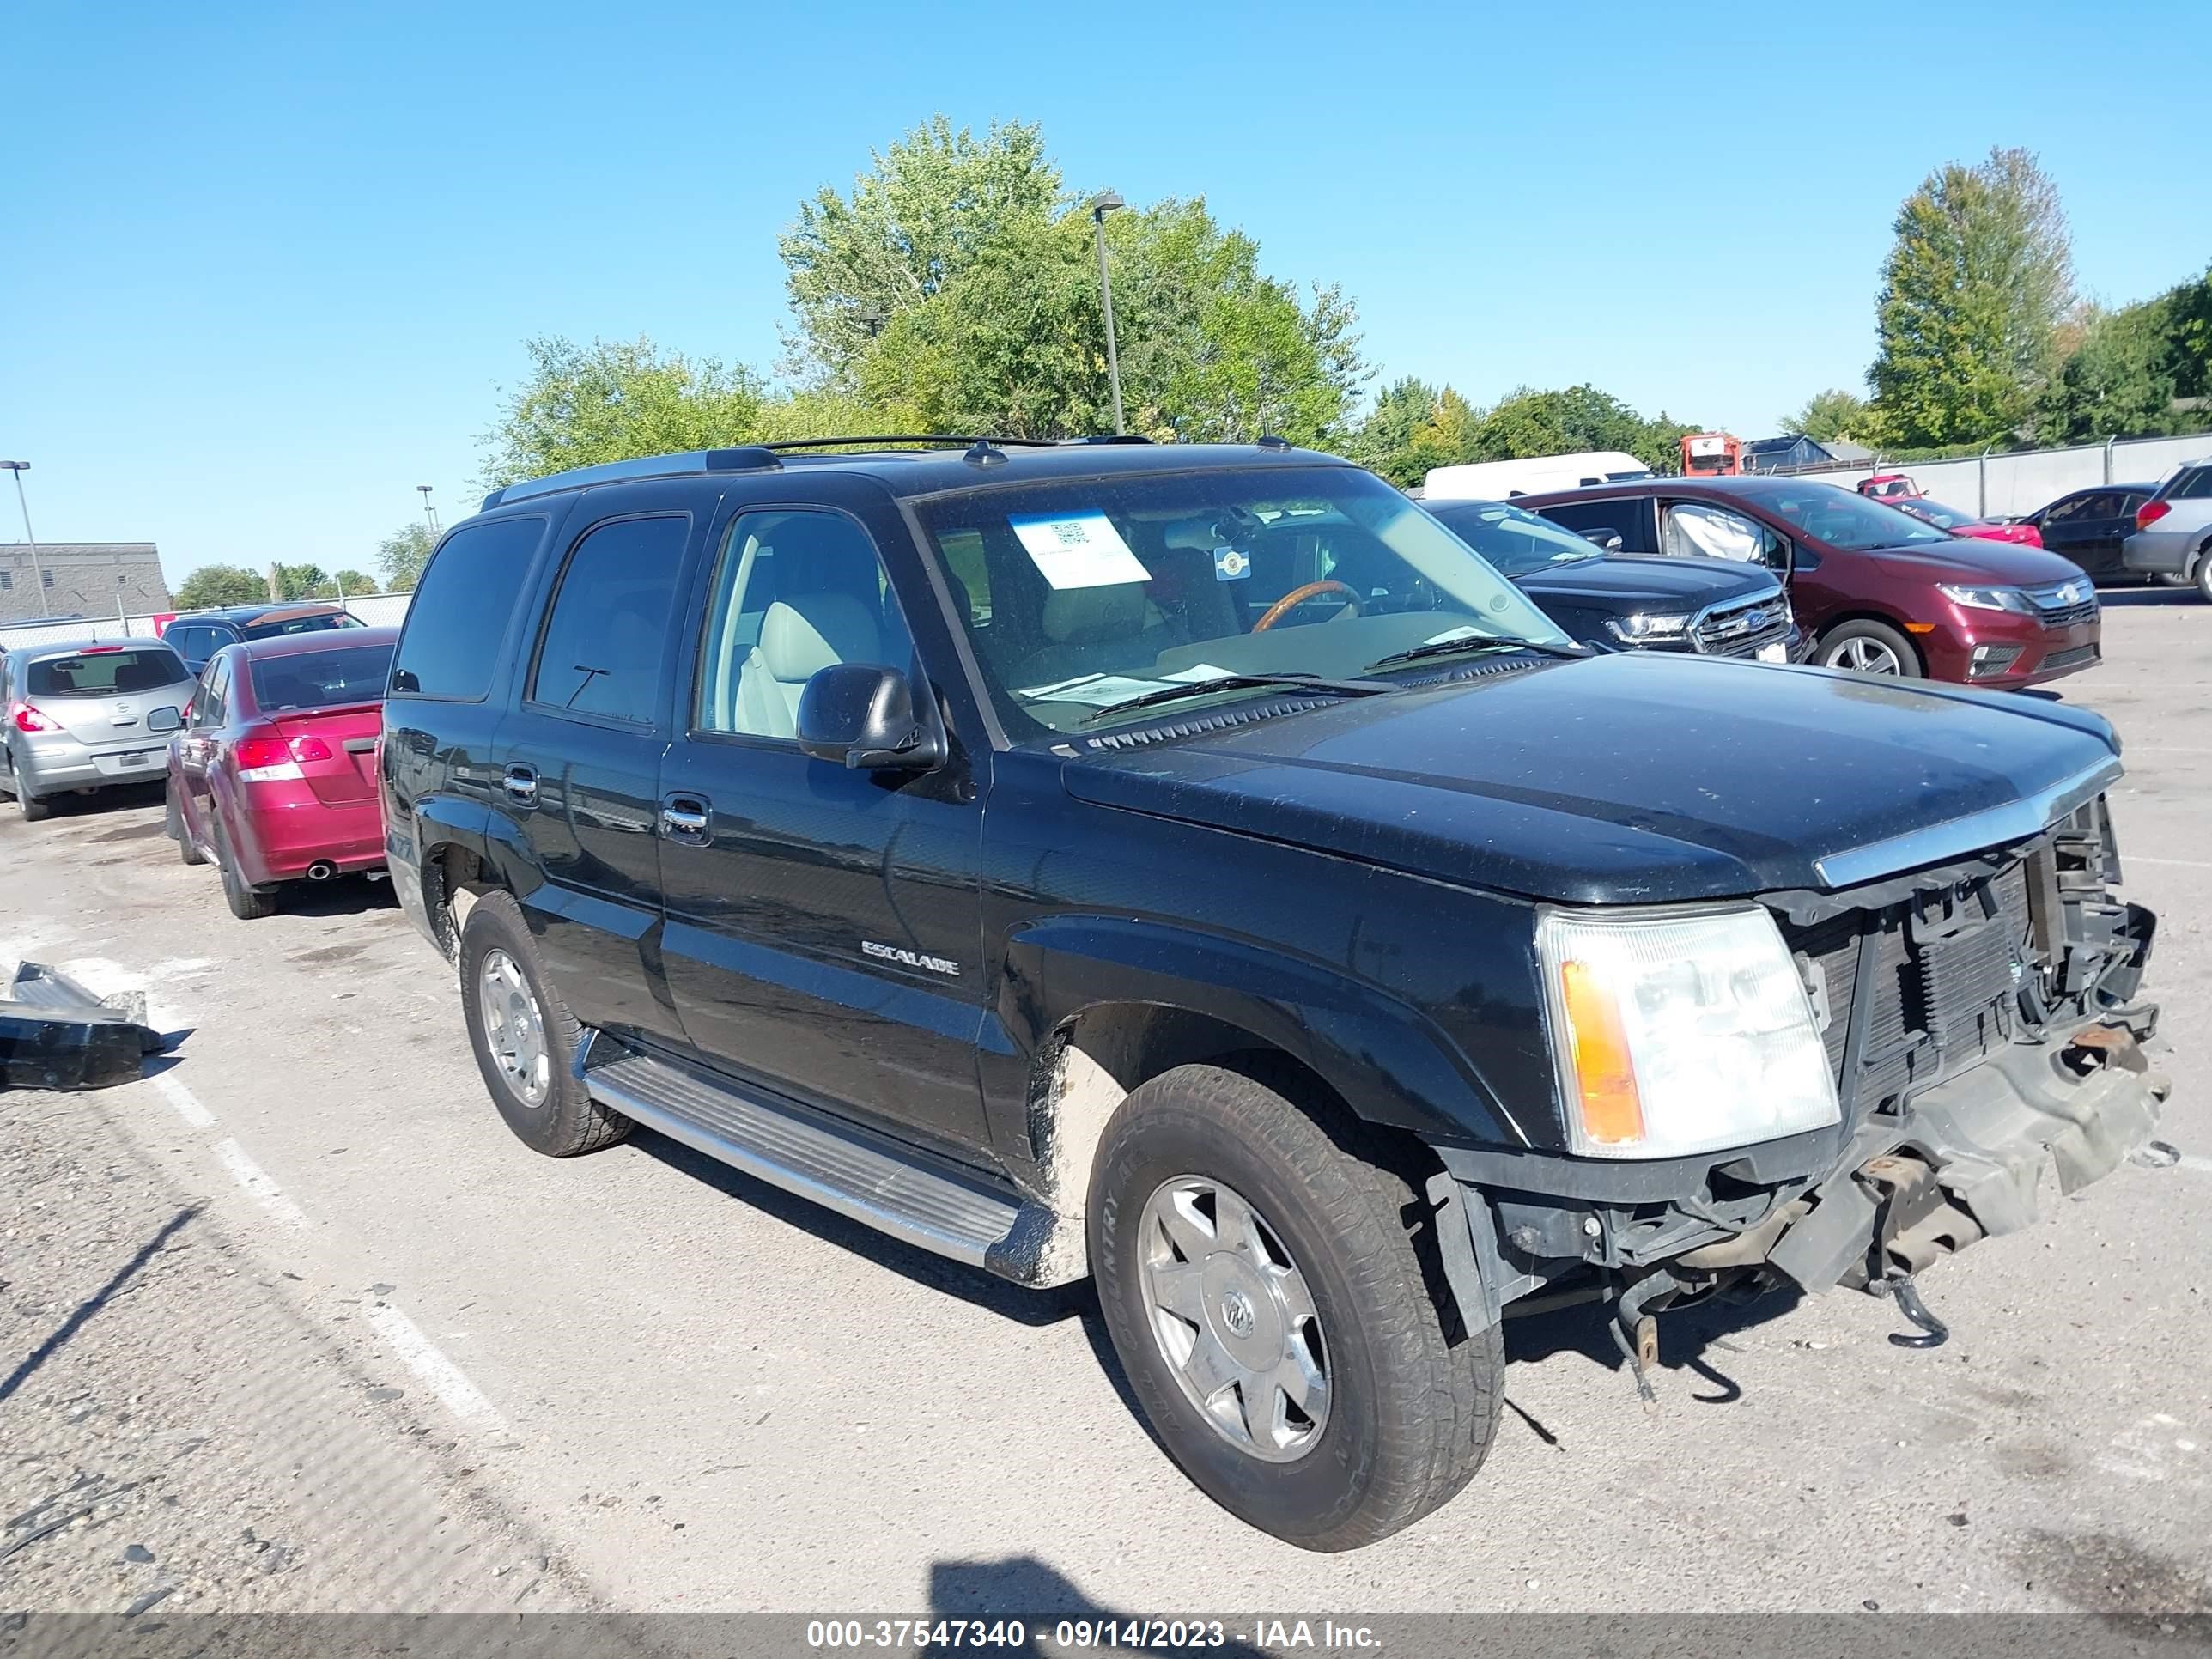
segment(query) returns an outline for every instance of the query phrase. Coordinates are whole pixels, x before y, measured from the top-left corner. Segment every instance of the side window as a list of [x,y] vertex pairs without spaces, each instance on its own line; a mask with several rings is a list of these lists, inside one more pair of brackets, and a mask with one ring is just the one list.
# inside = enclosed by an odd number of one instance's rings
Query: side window
[[693,715],[694,731],[794,740],[798,703],[806,681],[820,669],[838,663],[871,663],[910,671],[915,649],[873,544],[854,520],[821,510],[744,513],[732,523],[720,552],[709,605]]
[[1665,507],[1662,520],[1661,551],[1670,556],[1710,556],[1781,568],[1785,562],[1783,539],[1764,524],[1727,508],[1700,502],[1670,502]]
[[2045,524],[2057,524],[2077,520],[2089,520],[2113,516],[2112,495],[2103,493],[2091,493],[2069,498],[2055,504],[2045,514]]
[[2132,520],[2136,512],[2150,497],[2147,493],[2140,491],[2128,491],[2119,497],[2112,517],[2126,520]]
[[617,520],[595,526],[576,544],[562,572],[532,673],[530,700],[556,709],[648,725],[656,720],[671,613],[690,525],[688,514]]
[[2212,499],[2212,465],[2200,465],[2190,470],[2178,477],[2169,495],[2169,499],[2185,500]]
[[532,554],[545,529],[545,520],[532,515],[463,526],[448,536],[434,554],[416,590],[394,662],[391,692],[459,701],[480,701],[488,695],[495,668],[497,653],[531,567]]
[[224,724],[226,714],[228,665],[227,661],[210,665],[193,699],[191,728],[196,731],[211,730]]
[[1621,538],[1623,552],[1650,552],[1644,542],[1642,527],[1646,504],[1641,498],[1618,498],[1611,500],[1570,501],[1537,508],[1542,516],[1577,533],[1596,530],[1611,530]]

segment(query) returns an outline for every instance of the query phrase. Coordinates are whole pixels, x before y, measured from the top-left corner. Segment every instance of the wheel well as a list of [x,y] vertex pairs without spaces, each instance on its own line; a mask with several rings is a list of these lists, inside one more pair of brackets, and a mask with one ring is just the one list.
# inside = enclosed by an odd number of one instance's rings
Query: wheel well
[[1027,1121],[1043,1199],[1080,1241],[1092,1169],[1106,1126],[1130,1091],[1179,1066],[1204,1063],[1237,1071],[1267,1085],[1306,1111],[1354,1155],[1404,1164],[1408,1174],[1433,1158],[1403,1132],[1362,1123],[1341,1094],[1306,1062],[1248,1030],[1213,1017],[1153,1003],[1096,1006],[1061,1023],[1042,1048],[1033,1070]]
[[459,932],[483,876],[482,861],[473,851],[453,842],[434,848],[423,860],[421,871],[424,905],[437,934],[438,945],[449,960],[458,960]]
[[1836,630],[1850,623],[1865,622],[1878,623],[1898,633],[1912,650],[1924,674],[1927,667],[1926,654],[1917,639],[1903,622],[1887,614],[1861,609],[1835,617],[1820,629],[1816,636],[1818,641],[1823,642]]

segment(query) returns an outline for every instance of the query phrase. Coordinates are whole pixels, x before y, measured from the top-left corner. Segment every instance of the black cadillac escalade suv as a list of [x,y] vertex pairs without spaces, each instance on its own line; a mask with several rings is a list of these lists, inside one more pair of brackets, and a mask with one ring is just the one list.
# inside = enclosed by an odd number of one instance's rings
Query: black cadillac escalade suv
[[1358,1547],[1417,1520],[1471,1478],[1499,1419],[1504,1310],[1535,1295],[1598,1297],[1640,1382],[1663,1307],[1785,1285],[1882,1291],[1927,1324],[1911,1277],[1945,1254],[2032,1222],[2044,1172],[2073,1191],[2149,1136],[2168,1087],[2140,1053],[2155,1011],[2138,996],[2154,918],[2123,901],[2104,793],[2121,770],[2108,724],[2063,706],[1755,662],[1588,653],[1438,522],[1364,471],[1270,440],[1237,447],[883,440],[869,453],[747,447],[598,467],[498,490],[435,551],[398,647],[380,759],[392,875],[412,918],[458,965],[466,1023],[492,1100],[518,1136],[556,1157],[607,1146],[640,1123],[909,1241],[1030,1285],[1091,1278],[1142,1409],[1189,1476],[1236,1515],[1311,1549]]

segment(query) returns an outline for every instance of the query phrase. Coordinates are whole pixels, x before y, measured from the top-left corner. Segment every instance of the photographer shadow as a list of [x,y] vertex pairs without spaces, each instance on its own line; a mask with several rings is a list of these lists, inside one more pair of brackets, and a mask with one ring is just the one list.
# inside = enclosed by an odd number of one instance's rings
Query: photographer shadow
[[[995,1560],[939,1560],[930,1568],[929,1603],[933,1614],[944,1620],[1023,1621],[1027,1628],[1024,1644],[986,1650],[991,1653],[1042,1655],[1060,1650],[1048,1643],[1053,1626],[1062,1620],[1097,1625],[1115,1623],[1137,1629],[1147,1622],[1146,1615],[1101,1605],[1056,1569],[1032,1555],[1018,1555]],[[1218,1659],[1265,1659],[1264,1651],[1226,1632],[1218,1646],[1207,1638],[1188,1644]],[[974,1654],[978,1644],[972,1642],[930,1645],[919,1650],[921,1654]],[[1142,1645],[1138,1642],[1101,1642],[1073,1644],[1108,1653]]]

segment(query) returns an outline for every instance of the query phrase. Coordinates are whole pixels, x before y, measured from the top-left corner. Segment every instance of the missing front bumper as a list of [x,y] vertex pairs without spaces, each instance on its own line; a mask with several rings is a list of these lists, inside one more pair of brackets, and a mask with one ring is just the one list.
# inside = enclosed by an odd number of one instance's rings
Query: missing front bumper
[[1917,1097],[1903,1118],[1872,1121],[1860,1129],[1837,1172],[1813,1188],[1809,1210],[1781,1233],[1766,1262],[1808,1291],[1877,1283],[1892,1274],[1909,1274],[1982,1238],[2020,1231],[2037,1221],[2046,1175],[2068,1195],[2099,1180],[2151,1138],[2171,1088],[2170,1079],[2148,1067],[2131,1030],[2101,1023],[2040,1045],[2017,1045]]

